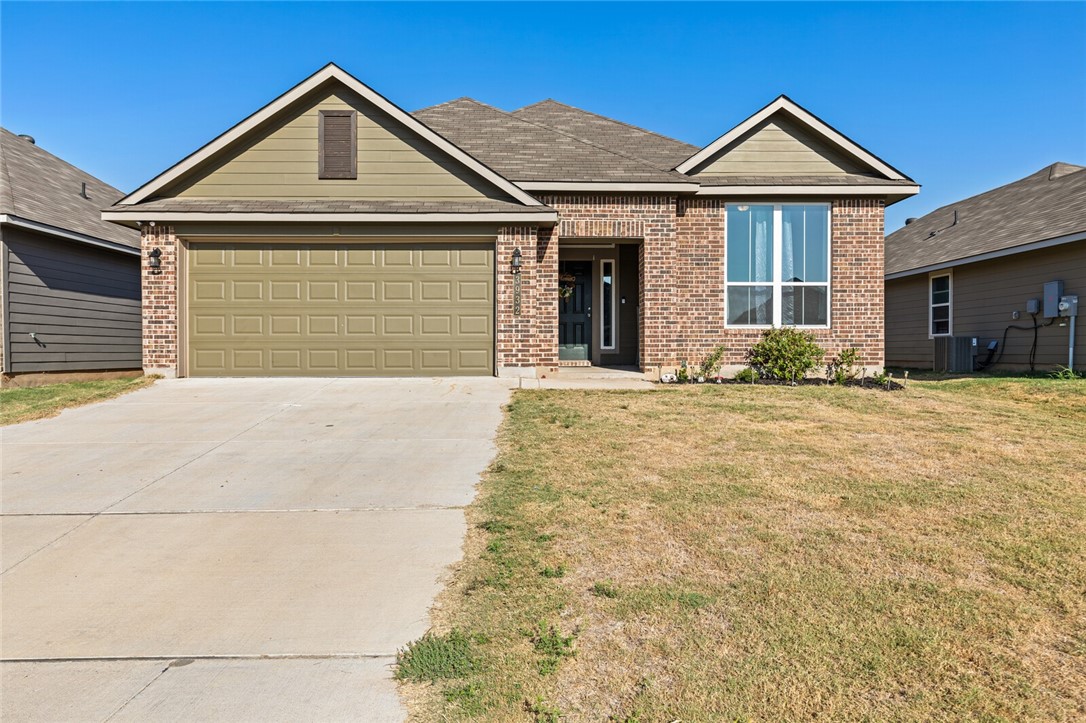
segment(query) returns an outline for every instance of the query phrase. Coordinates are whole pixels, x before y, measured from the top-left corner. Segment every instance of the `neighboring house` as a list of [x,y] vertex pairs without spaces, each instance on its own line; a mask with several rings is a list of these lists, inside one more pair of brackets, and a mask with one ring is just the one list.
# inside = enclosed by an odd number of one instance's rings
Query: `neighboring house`
[[140,233],[102,221],[100,210],[123,196],[120,191],[38,147],[33,139],[0,129],[0,297],[2,373],[6,376],[42,372],[54,373],[141,369]]
[[[1086,167],[1057,162],[1025,178],[941,208],[921,218],[913,219],[886,238],[886,362],[888,366],[956,371],[1049,369],[1068,364],[1074,322],[1067,316],[1058,316],[1058,299],[1045,301],[1045,283],[1062,282],[1063,296],[1077,296],[1086,303]],[[1086,369],[1085,348],[1075,355],[1075,369]]]
[[809,328],[830,350],[856,346],[868,367],[883,366],[883,207],[918,192],[914,182],[783,95],[703,149],[548,100],[510,113],[464,98],[409,114],[339,68],[330,64],[102,213],[109,220],[143,230],[146,370],[169,375],[535,375],[563,364],[633,365],[653,375],[726,345],[725,364],[738,364],[765,327],[787,323]]

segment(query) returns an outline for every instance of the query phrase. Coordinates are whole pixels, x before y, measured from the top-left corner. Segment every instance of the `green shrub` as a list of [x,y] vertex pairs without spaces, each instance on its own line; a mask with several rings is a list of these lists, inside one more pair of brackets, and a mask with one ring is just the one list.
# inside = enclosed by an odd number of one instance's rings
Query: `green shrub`
[[854,348],[848,348],[843,350],[827,364],[827,376],[829,380],[836,384],[841,385],[856,378],[859,373],[855,366],[858,364],[858,351]]
[[725,352],[725,347],[722,345],[717,347],[704,358],[699,368],[698,376],[706,380],[712,379],[718,372],[721,360]]
[[754,369],[750,367],[746,367],[735,374],[734,380],[745,383],[753,383],[757,377],[757,374]]
[[752,368],[761,376],[788,382],[793,384],[802,379],[821,362],[825,352],[815,341],[813,334],[799,330],[793,327],[766,329],[761,340],[754,345],[748,353],[748,359]]
[[397,654],[397,665],[396,678],[401,679],[432,681],[463,677],[477,671],[478,664],[472,639],[461,631],[455,629],[443,636],[428,633],[420,639],[408,644],[406,648]]

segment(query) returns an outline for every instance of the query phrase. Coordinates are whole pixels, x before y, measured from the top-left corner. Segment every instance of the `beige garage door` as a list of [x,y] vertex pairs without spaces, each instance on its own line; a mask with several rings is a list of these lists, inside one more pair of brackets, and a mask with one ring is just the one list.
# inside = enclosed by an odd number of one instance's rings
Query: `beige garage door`
[[493,374],[494,364],[494,253],[492,244],[394,242],[382,244],[331,245],[325,244],[192,244],[188,256],[188,374],[195,376],[410,376]]

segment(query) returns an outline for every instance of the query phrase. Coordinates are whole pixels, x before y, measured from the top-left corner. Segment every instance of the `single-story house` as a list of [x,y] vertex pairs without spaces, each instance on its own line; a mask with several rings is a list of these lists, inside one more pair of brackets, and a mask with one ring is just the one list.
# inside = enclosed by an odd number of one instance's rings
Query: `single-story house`
[[702,148],[550,100],[507,112],[464,97],[410,114],[331,63],[104,211],[104,219],[142,230],[145,371],[169,375],[536,375],[561,365],[630,365],[653,376],[724,345],[726,365],[742,364],[745,351],[771,325],[797,325],[811,330],[830,351],[854,346],[871,369],[883,366],[883,273],[884,207],[918,192],[918,184],[784,95]]
[[[909,222],[886,238],[886,362],[888,366],[948,371],[1052,369],[1070,365],[1075,333],[1075,298],[1086,300],[1086,167],[1056,162],[1020,180],[943,207]],[[1074,356],[1074,369],[1086,370],[1086,349]]]
[[102,220],[101,208],[123,197],[120,191],[39,147],[31,137],[0,129],[0,317],[3,323],[0,338],[0,369],[7,380],[22,375],[24,383],[38,373],[49,373],[51,380],[68,373],[138,370],[142,367],[140,255],[140,233]]

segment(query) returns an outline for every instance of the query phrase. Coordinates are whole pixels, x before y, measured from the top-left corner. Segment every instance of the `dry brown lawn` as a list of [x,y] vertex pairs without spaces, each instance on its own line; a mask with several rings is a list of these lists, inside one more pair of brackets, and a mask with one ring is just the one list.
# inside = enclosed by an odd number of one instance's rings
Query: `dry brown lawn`
[[[720,721],[725,720],[1082,720],[1086,709],[1086,382],[992,379],[916,383],[899,392],[823,387],[669,387],[650,392],[518,391],[500,435],[500,452],[468,513],[472,528],[462,562],[433,612],[437,633],[457,629],[471,635],[475,672],[438,683],[404,683],[404,692],[416,720]],[[573,637],[571,657],[553,646],[555,635]]]

